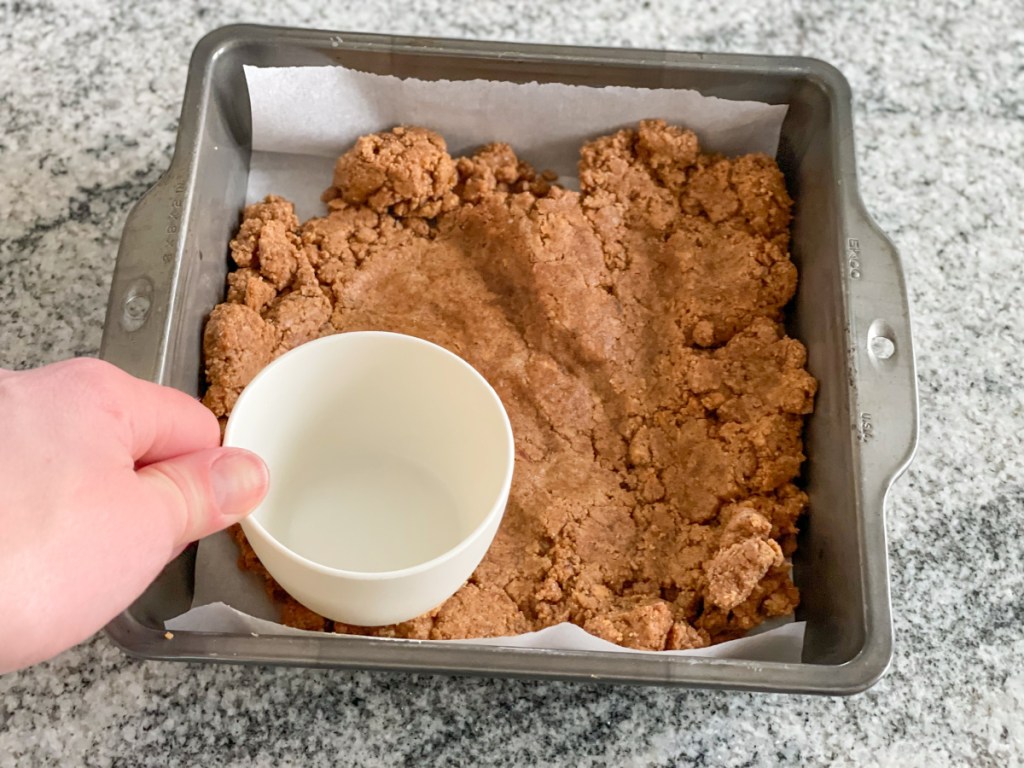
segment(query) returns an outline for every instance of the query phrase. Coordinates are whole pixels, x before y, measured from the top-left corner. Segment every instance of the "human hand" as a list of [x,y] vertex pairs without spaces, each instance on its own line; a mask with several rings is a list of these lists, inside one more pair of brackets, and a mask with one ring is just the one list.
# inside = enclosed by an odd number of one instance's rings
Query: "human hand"
[[188,543],[236,522],[255,508],[267,490],[268,476],[264,463],[251,452],[221,447],[217,420],[207,409],[183,392],[133,378],[111,365],[92,359],[77,359],[23,372],[0,370],[0,674],[43,660],[87,638],[135,600],[161,571]]

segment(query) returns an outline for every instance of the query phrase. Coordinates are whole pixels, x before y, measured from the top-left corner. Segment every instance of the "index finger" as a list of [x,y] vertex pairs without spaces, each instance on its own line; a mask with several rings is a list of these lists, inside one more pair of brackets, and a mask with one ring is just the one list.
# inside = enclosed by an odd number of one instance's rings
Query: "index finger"
[[220,432],[216,416],[198,401],[182,391],[135,377],[111,364],[91,358],[80,358],[55,364],[54,368],[78,383],[91,381],[94,401],[117,415],[119,423],[126,427],[121,437],[136,465],[144,465],[219,446]]
[[[137,378],[109,363],[93,358],[76,358],[21,372],[0,370],[0,382],[24,377],[26,389],[34,393],[36,413],[29,416],[40,421],[47,406],[55,410],[59,424],[86,439],[87,450],[98,450],[94,439],[115,439],[139,466],[218,446],[220,442],[219,426],[213,413],[184,392]],[[90,412],[99,418],[84,418]]]
[[221,441],[219,425],[213,413],[194,398],[176,389],[135,378],[131,389],[131,451],[137,465],[144,465],[219,446]]

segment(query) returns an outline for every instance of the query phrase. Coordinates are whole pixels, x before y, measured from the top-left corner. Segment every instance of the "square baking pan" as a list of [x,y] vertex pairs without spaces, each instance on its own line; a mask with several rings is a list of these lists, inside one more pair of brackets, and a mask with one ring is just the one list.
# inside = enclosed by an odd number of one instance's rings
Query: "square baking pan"
[[803,483],[811,500],[793,563],[802,598],[797,617],[807,622],[801,663],[658,655],[479,647],[424,641],[179,632],[167,641],[162,622],[189,610],[193,593],[194,546],[173,561],[137,602],[108,625],[108,633],[127,653],[150,658],[494,675],[848,695],[871,686],[885,671],[893,655],[883,502],[890,485],[909,463],[917,441],[917,395],[907,298],[897,252],[864,211],[856,186],[850,87],[837,69],[814,59],[489,43],[246,26],[220,28],[199,41],[191,60],[174,157],[167,172],[130,213],[121,239],[100,356],[136,376],[198,394],[202,383],[201,336],[207,313],[224,298],[228,242],[238,227],[246,189],[251,147],[249,99],[242,66],[344,66],[373,73],[433,79],[484,79],[699,90],[705,95],[789,105],[777,156],[795,202],[791,252],[801,278],[787,321],[789,332],[807,345],[809,370],[821,382],[815,411],[807,423]]

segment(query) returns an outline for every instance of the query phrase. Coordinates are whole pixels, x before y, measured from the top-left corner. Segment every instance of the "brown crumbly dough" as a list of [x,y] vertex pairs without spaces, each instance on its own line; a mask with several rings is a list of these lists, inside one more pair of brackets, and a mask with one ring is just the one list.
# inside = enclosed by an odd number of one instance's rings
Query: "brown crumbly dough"
[[509,635],[568,621],[617,644],[651,650],[700,647],[736,637],[770,617],[792,613],[799,600],[788,566],[806,496],[794,484],[803,460],[801,429],[813,403],[817,383],[805,370],[805,348],[783,332],[781,311],[795,292],[797,275],[787,253],[791,201],[775,161],[759,154],[730,159],[701,153],[694,134],[654,119],[584,145],[580,155],[580,192],[566,191],[519,160],[508,145],[494,144],[454,161],[437,133],[410,126],[363,138],[337,162],[326,215],[300,224],[290,203],[274,196],[248,208],[230,253],[239,268],[229,277],[228,300],[212,313],[204,339],[209,388],[204,401],[219,417],[226,417],[238,394],[258,370],[286,350],[325,333],[370,329],[396,331],[428,339],[464,357],[492,383],[506,406],[516,438],[516,469],[505,518],[488,554],[463,589],[433,612],[397,626],[364,628],[333,623],[295,603],[266,573],[237,529],[243,567],[262,573],[286,623],[301,628],[380,636],[439,639]]

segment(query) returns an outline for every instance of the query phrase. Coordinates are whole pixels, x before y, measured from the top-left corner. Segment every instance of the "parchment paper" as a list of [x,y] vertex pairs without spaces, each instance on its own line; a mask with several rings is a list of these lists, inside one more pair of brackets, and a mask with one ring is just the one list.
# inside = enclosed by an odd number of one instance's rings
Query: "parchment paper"
[[[583,142],[648,118],[660,118],[695,130],[704,149],[731,155],[757,151],[775,155],[786,107],[711,98],[692,91],[470,81],[423,81],[362,73],[339,67],[293,68],[245,68],[252,109],[253,148],[246,202],[254,202],[271,193],[293,200],[300,220],[325,213],[318,196],[331,182],[334,162],[359,136],[401,124],[419,124],[443,134],[453,155],[465,153],[486,142],[505,141],[538,170],[553,169],[567,186],[574,186],[578,153]],[[320,634],[287,628],[275,622],[276,610],[264,592],[260,578],[237,569],[237,549],[231,537],[222,532],[200,542],[197,555],[194,599],[191,611],[166,622],[167,629],[262,634]],[[661,653],[799,663],[805,623],[788,620],[763,625],[745,638],[704,649]],[[652,653],[622,648],[594,637],[571,625],[562,625],[515,637],[443,642],[553,649],[592,650],[621,653]],[[345,636],[331,635],[339,642],[353,641]]]

